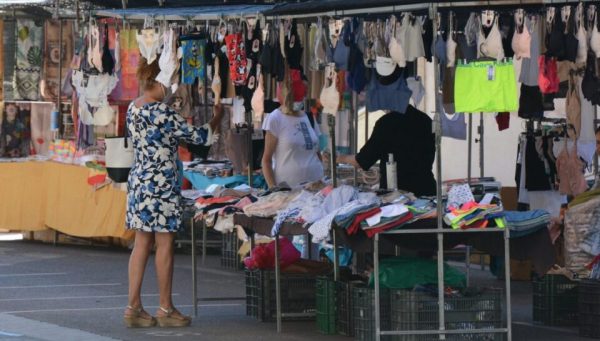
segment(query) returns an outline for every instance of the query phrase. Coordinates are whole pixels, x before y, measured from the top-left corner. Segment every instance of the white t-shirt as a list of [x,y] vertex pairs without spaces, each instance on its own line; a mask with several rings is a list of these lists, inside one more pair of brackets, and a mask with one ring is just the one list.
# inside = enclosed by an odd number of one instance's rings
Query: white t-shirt
[[289,186],[295,187],[302,183],[320,180],[324,174],[323,166],[317,155],[319,148],[318,136],[316,132],[312,127],[308,118],[306,115],[294,116],[284,114],[278,109],[267,116],[263,124],[263,130],[268,131],[278,139],[276,148],[273,157],[273,166],[276,184],[280,184],[285,181]]

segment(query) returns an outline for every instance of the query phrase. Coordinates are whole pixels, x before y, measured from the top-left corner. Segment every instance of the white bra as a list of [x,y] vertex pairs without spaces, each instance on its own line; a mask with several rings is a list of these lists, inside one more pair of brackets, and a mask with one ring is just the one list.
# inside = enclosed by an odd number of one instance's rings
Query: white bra
[[[339,108],[340,99],[339,98],[339,93],[336,87],[337,74],[334,70],[335,68],[334,64],[330,64],[326,69],[325,74],[325,83],[330,82],[330,86],[325,86],[322,90],[320,96],[320,101],[323,106],[323,113],[329,114],[336,115]],[[330,74],[330,76],[327,75]]]
[[583,10],[583,6],[584,5],[580,4],[577,10],[578,28],[576,36],[578,41],[578,47],[576,61],[578,63],[585,63],[587,60],[588,45],[587,34],[584,28],[583,22],[584,18]]
[[406,65],[406,57],[405,52],[402,46],[399,42],[397,37],[396,30],[399,25],[395,20],[392,20],[392,33],[390,37],[388,46],[391,59],[396,63],[397,63],[399,67],[404,68]]
[[490,57],[499,60],[503,59],[505,56],[503,47],[501,34],[499,30],[498,23],[498,18],[496,17],[493,22],[491,30],[487,38],[484,36],[483,29],[483,25],[481,24],[477,41],[478,49],[478,58],[485,57]]
[[597,12],[594,16],[593,26],[591,30],[590,41],[590,47],[595,54],[596,58],[600,58],[600,32],[598,31],[597,24]]
[[141,34],[136,34],[136,37],[140,52],[140,53],[146,60],[148,65],[156,60],[159,47],[159,35],[154,28],[141,29]]

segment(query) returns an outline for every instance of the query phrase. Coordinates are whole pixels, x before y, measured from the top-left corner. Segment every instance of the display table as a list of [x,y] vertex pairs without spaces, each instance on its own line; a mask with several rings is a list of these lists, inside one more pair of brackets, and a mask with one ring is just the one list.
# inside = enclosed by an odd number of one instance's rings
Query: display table
[[79,237],[115,237],[125,239],[133,239],[134,233],[125,229],[126,192],[116,189],[109,185],[96,191],[87,183],[89,168],[53,162],[16,162],[14,163],[0,163],[0,229],[15,231],[41,231],[49,228],[68,235]]

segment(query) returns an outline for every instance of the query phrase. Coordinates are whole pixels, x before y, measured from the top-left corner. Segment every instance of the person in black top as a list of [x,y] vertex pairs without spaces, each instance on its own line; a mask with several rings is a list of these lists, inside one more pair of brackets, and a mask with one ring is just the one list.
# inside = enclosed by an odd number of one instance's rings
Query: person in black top
[[386,114],[377,121],[371,136],[357,155],[342,155],[336,160],[340,163],[347,163],[367,170],[378,161],[380,162],[380,188],[387,189],[386,169],[385,165],[389,154],[393,154],[397,167],[398,189],[411,192],[418,196],[432,196],[436,194],[436,182],[432,170],[435,157],[435,136],[432,130],[432,120],[428,115],[409,105],[405,113],[391,112]]

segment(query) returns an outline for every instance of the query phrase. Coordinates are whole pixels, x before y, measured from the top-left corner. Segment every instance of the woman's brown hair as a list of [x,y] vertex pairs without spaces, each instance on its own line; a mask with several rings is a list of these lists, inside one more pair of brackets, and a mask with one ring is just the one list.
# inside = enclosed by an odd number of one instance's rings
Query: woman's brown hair
[[154,86],[156,82],[156,78],[160,72],[160,69],[158,61],[158,57],[150,64],[148,64],[146,58],[140,56],[139,63],[137,69],[136,75],[141,86],[145,90],[150,90]]

